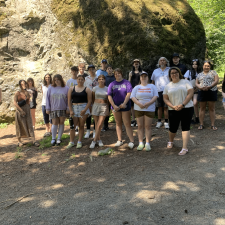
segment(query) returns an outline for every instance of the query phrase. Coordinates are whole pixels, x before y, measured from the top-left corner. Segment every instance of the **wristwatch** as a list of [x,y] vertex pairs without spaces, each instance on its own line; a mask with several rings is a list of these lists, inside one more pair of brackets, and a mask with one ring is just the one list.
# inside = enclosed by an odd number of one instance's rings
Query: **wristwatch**
[[183,107],[186,107],[184,106],[186,105],[182,104]]

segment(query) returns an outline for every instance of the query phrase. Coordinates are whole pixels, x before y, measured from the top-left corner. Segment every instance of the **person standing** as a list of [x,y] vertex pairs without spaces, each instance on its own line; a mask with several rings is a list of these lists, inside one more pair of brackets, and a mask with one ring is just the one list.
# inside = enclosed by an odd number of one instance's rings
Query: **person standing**
[[[84,125],[87,118],[90,113],[89,107],[90,107],[92,99],[92,94],[90,89],[84,86],[85,78],[84,76],[80,75],[78,75],[77,82],[78,84],[73,87],[70,88],[68,92],[68,104],[70,112],[70,115],[73,119],[74,126],[79,126],[79,136],[76,148],[81,148],[82,146],[82,140],[84,133]],[[71,148],[75,145],[74,141],[75,137],[75,132],[74,130],[70,130],[70,141],[67,147],[67,149]]]
[[[132,87],[133,88],[140,83],[140,75],[142,71],[140,61],[139,59],[134,59],[133,62],[133,68],[131,72],[129,73],[129,77],[128,81],[131,83]],[[135,118],[134,107],[134,103],[131,99],[131,110],[132,118],[131,125],[132,127],[137,125]]]
[[199,61],[198,59],[194,59],[193,61],[192,59],[191,66],[192,66],[191,70],[187,70],[187,71],[184,76],[185,79],[189,80],[194,88],[194,93],[193,100],[195,116],[195,120],[192,119],[192,124],[198,124],[199,122],[199,113],[197,97],[198,95],[198,89],[196,87],[195,82],[197,77],[200,72],[200,66]]
[[106,80],[104,75],[99,75],[98,78],[98,83],[99,85],[93,88],[92,93],[93,105],[92,110],[92,114],[94,118],[96,130],[95,137],[92,142],[90,146],[90,148],[94,148],[97,142],[100,147],[104,146],[100,138],[100,136],[101,128],[106,117],[109,113],[108,104],[108,94],[107,96],[108,87],[105,86],[105,80]]
[[106,70],[107,64],[107,60],[105,59],[104,58],[101,62],[101,69],[97,70],[96,73],[97,78],[100,74],[101,75],[107,76],[108,74]]
[[158,96],[159,96],[157,100],[156,105],[158,108],[158,121],[156,125],[156,128],[160,128],[162,125],[162,121],[161,123],[163,110],[164,108],[164,119],[165,117],[164,127],[167,129],[169,129],[168,116],[168,107],[165,103],[163,99],[163,92],[166,85],[170,82],[168,74],[170,67],[169,62],[165,57],[161,57],[158,61],[157,67],[158,66],[159,68],[154,70],[151,78],[152,82],[152,84],[155,84],[157,88],[158,92]]
[[31,137],[33,142],[34,146],[38,147],[39,145],[35,140],[34,130],[32,124],[32,120],[29,102],[30,96],[27,90],[26,90],[28,85],[26,81],[24,80],[20,80],[19,83],[20,91],[17,91],[14,96],[14,104],[16,108],[15,119],[16,132],[16,136],[18,140],[18,146],[23,146],[23,143],[21,142],[21,138],[27,138]]
[[38,94],[37,90],[35,86],[33,78],[28,78],[27,81],[28,87],[27,91],[29,92],[30,98],[30,107],[32,119],[33,127],[34,131],[35,129],[35,125],[36,121],[35,114],[37,104],[36,101]]
[[85,64],[86,63],[82,62],[80,63],[79,63],[78,67],[79,71],[78,75],[83,75],[85,77],[89,76],[87,75],[89,74],[85,73]]
[[215,103],[217,100],[217,85],[219,81],[219,77],[215,70],[211,70],[212,65],[210,61],[205,61],[203,65],[203,72],[202,72],[197,76],[196,81],[196,86],[199,90],[198,93],[198,97],[197,99],[200,103],[200,111],[199,115],[200,121],[200,125],[197,129],[201,130],[205,127],[203,125],[206,107],[207,101],[208,103],[209,111],[211,123],[211,127],[215,132],[217,129],[217,127],[215,127]]
[[[139,144],[137,148],[140,151],[144,149],[144,146],[146,151],[150,151],[151,149],[150,143],[151,137],[151,129],[152,121],[155,116],[155,103],[158,97],[158,93],[157,89],[154,84],[149,84],[149,80],[148,73],[142,71],[140,77],[140,85],[135,86],[131,94],[131,99],[133,100],[134,104],[135,115],[137,119],[138,127],[138,132]],[[144,130],[145,128],[146,142],[145,147],[143,143],[144,134]]]
[[[58,74],[53,77],[53,81],[51,86],[48,89],[46,101],[46,113],[50,115],[50,120],[51,118],[53,123],[52,128],[52,139],[51,143],[53,147],[55,145],[59,146],[61,142],[61,137],[64,131],[64,123],[66,116],[67,118],[66,112],[70,113],[69,112],[68,103],[68,98],[67,96],[69,88],[66,86],[64,81],[61,75]],[[56,142],[56,137],[57,131],[58,129],[58,137]]]
[[194,93],[194,90],[190,82],[184,79],[179,68],[175,67],[171,67],[169,71],[169,78],[171,82],[165,86],[163,93],[164,102],[168,105],[169,109],[169,141],[166,148],[173,148],[173,142],[180,124],[181,123],[182,134],[183,146],[181,150],[178,155],[185,155],[188,151],[188,143],[190,139],[190,127],[192,116],[194,111],[193,106],[192,98]]
[[179,68],[183,76],[186,72],[187,70],[187,67],[184,65],[180,63],[180,57],[178,53],[174,53],[171,58],[171,62],[170,65],[171,67],[175,67]]
[[123,145],[122,136],[122,123],[124,123],[126,130],[126,132],[130,140],[128,146],[131,150],[134,146],[134,141],[133,132],[131,128],[131,111],[130,113],[131,107],[130,96],[132,91],[132,87],[130,82],[127,80],[123,79],[122,70],[118,68],[116,69],[115,69],[114,73],[116,80],[111,83],[108,88],[108,98],[111,105],[116,123],[116,129],[118,140],[114,147],[118,147],[122,145]]
[[[88,71],[90,75],[89,76],[85,78],[84,86],[88,88],[92,91],[93,88],[98,85],[98,82],[97,77],[95,73],[95,66],[93,65],[89,65],[88,67]],[[84,138],[89,138],[90,136],[90,131],[92,119],[92,115],[90,114],[86,121],[87,130],[85,135]],[[95,138],[95,121],[94,123],[93,138]],[[90,112],[92,111],[90,105]]]
[[[108,74],[105,78],[106,78],[105,82],[105,86],[107,86],[108,87],[111,82],[115,81],[115,77],[113,73],[113,69],[111,65],[107,65],[107,69],[106,70]],[[109,120],[111,106],[109,103],[109,115],[107,116],[106,117],[104,121],[104,125],[102,130],[103,132],[109,130],[108,124]]]
[[50,122],[49,116],[50,115],[46,113],[46,101],[48,88],[51,86],[52,82],[52,78],[50,74],[46,74],[44,77],[43,83],[41,88],[43,96],[42,99],[42,110],[44,122],[46,127],[46,131],[44,135],[44,137],[51,136],[51,125],[49,125],[53,122],[51,120]]

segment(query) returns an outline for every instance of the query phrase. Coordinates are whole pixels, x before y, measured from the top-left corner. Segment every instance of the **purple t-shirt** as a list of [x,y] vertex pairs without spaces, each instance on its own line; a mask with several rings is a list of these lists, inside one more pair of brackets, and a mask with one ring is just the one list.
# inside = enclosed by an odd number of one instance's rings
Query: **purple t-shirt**
[[63,110],[67,110],[68,108],[68,99],[67,97],[69,88],[68,86],[62,87],[58,87],[49,86],[47,93],[46,104],[46,111],[50,111]]
[[[118,106],[123,103],[125,98],[127,94],[132,92],[132,87],[131,83],[127,80],[124,79],[120,82],[114,81],[109,84],[108,91],[108,95],[112,96],[114,103]],[[127,104],[127,106],[126,110],[129,110],[131,108],[131,104],[130,99]],[[112,109],[113,109],[112,105],[111,108]],[[121,110],[122,112],[122,109]]]

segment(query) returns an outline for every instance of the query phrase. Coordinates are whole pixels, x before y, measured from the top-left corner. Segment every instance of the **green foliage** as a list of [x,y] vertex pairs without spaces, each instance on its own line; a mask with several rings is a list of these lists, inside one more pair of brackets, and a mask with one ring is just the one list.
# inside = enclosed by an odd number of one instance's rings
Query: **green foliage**
[[0,129],[7,128],[8,123],[0,123]]
[[205,29],[207,42],[206,41],[207,47],[207,53],[206,57],[213,60],[214,64],[216,67],[217,72],[221,72],[225,70],[225,63],[224,65],[225,57],[225,0],[187,0],[190,4],[202,21]]
[[113,113],[111,113],[109,119],[109,123],[115,123],[115,119],[113,115]]
[[69,126],[69,119],[66,119],[64,123],[65,126]]
[[[42,149],[51,147],[51,143],[52,137],[50,136],[48,137],[46,137],[41,140],[40,143],[39,149]],[[63,134],[61,138],[62,141],[67,139],[71,136],[67,134]],[[60,144],[62,146],[67,144],[63,142]],[[57,137],[56,138],[57,140]]]

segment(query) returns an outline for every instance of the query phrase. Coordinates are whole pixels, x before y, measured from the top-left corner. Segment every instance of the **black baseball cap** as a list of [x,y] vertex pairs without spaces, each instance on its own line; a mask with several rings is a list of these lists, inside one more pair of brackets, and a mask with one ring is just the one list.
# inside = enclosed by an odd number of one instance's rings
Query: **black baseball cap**
[[174,53],[172,56],[172,58],[175,57],[179,57],[180,58],[179,54],[178,53]]
[[107,61],[108,60],[104,59],[100,62],[103,63],[107,63]]
[[91,64],[91,65],[88,66],[88,71],[89,69],[90,68],[95,68],[95,66]]
[[147,75],[148,77],[148,73],[144,71],[142,71],[140,75],[140,76],[143,75]]

